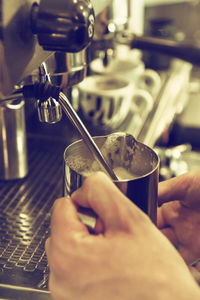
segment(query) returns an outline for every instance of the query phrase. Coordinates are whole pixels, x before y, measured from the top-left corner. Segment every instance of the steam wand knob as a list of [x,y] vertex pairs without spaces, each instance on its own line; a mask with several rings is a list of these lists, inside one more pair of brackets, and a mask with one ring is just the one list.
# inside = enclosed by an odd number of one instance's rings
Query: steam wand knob
[[94,23],[95,17],[93,8],[89,0],[41,0],[39,5],[35,2],[32,7],[31,18],[31,24],[33,33],[37,35],[39,44],[43,47],[44,50],[53,51],[62,51],[72,53],[81,51],[89,45],[93,37],[94,31]]

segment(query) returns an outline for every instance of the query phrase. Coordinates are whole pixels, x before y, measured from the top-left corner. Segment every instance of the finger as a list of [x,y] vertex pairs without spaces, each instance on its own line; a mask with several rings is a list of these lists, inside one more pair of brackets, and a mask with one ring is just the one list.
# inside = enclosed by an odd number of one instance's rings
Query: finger
[[70,198],[60,198],[55,201],[55,202],[52,209],[51,222],[51,236],[62,238],[64,237],[66,233],[70,233],[79,232],[83,234],[88,234],[88,230],[87,229],[80,220],[75,206],[72,202]]
[[95,233],[98,234],[103,234],[105,231],[104,225],[103,221],[99,218],[97,218],[96,223],[94,230]]
[[190,247],[180,246],[179,251],[180,254],[183,258],[187,264],[192,264],[197,258],[191,250]]
[[163,203],[175,200],[182,200],[184,201],[186,195],[186,191],[188,190],[190,183],[187,176],[185,174],[159,183],[158,190],[158,201],[159,205],[163,204]]
[[157,210],[157,226],[160,230],[161,229],[169,225],[166,221],[165,216],[164,216],[162,207],[159,207]]
[[48,238],[45,243],[45,251],[47,255],[48,258],[50,246],[50,238]]
[[[182,222],[184,219],[185,211],[180,201],[175,200],[172,202],[165,203],[160,207],[158,208],[157,213],[157,227],[160,229],[171,226],[173,225],[175,228],[176,224],[176,221],[182,219]],[[190,212],[187,212],[187,209],[186,212],[190,214]]]
[[140,218],[143,216],[143,212],[137,207],[125,196],[121,192],[105,174],[101,172],[98,172],[86,178],[83,184],[77,191],[73,193],[71,197],[73,202],[81,206],[86,207],[92,208],[102,221],[104,225],[105,230],[112,229],[116,229],[128,227],[130,226],[130,222],[136,221],[140,222]]
[[198,263],[195,267],[193,266],[188,266],[190,271],[192,275],[199,285],[200,285],[200,269],[198,267]]
[[196,265],[197,270],[200,272],[200,260]]
[[178,249],[179,247],[179,242],[175,233],[173,229],[169,227],[170,228],[165,228],[160,231],[170,240],[170,241],[174,246],[174,247]]

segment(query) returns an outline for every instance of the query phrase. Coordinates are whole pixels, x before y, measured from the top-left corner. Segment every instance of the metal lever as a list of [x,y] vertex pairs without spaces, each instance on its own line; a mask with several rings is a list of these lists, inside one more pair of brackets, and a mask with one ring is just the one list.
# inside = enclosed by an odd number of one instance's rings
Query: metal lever
[[198,45],[194,45],[181,42],[178,42],[170,40],[145,36],[138,36],[134,34],[124,32],[126,33],[117,33],[116,35],[116,39],[118,43],[130,46],[131,49],[138,48],[136,49],[145,50],[151,50],[178,58],[189,62],[195,65],[200,66],[200,48]]

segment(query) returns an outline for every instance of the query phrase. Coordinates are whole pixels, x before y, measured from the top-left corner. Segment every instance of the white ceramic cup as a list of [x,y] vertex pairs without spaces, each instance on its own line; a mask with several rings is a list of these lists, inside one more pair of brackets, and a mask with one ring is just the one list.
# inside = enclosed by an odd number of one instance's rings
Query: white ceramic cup
[[111,76],[93,75],[87,77],[77,86],[79,91],[79,101],[80,109],[85,119],[90,122],[94,126],[103,128],[105,127],[114,129],[118,127],[126,118],[130,110],[134,106],[133,112],[134,111],[138,112],[138,105],[135,100],[140,96],[140,100],[145,103],[148,108],[153,105],[153,100],[150,94],[134,87],[133,83],[124,78],[117,76]]
[[131,55],[127,52],[127,56],[113,58],[108,64],[109,65],[104,66],[102,59],[98,58],[94,60],[90,63],[90,69],[93,75],[103,75],[112,76],[116,74],[121,77],[126,79],[132,82],[134,86],[140,89],[146,90],[155,98],[160,88],[161,84],[161,80],[160,76],[158,72],[154,70],[145,68],[145,64],[137,54],[134,51]]
[[104,66],[103,61],[101,58],[94,59],[90,64],[91,75],[97,75],[110,76],[117,75],[123,78],[125,78],[133,83],[136,84],[141,74],[143,74],[145,67],[144,63],[136,56],[130,56],[132,57],[124,58],[117,58],[119,57],[114,58],[109,61],[108,65]]

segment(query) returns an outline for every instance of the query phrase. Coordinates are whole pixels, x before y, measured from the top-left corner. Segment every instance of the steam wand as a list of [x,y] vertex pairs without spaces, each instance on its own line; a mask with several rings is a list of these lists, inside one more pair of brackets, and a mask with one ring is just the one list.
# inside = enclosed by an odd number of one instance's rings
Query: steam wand
[[105,159],[94,141],[86,128],[82,122],[78,115],[74,110],[71,104],[65,95],[61,91],[59,94],[59,98],[58,100],[61,105],[63,110],[68,117],[76,128],[78,130],[87,146],[95,158],[110,176],[113,180],[118,180],[114,172],[110,167],[105,160]]
[[91,152],[94,157],[112,179],[113,180],[118,180],[114,172],[110,167],[103,156],[100,150],[84,125],[78,115],[73,108],[71,104],[65,94],[61,92],[60,88],[52,85],[47,82],[45,83],[36,83],[32,85],[26,85],[20,90],[25,98],[35,98],[44,101],[51,97],[57,100],[61,105],[63,110],[72,123],[80,133],[84,141],[88,148]]

